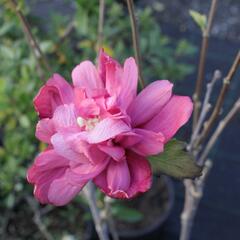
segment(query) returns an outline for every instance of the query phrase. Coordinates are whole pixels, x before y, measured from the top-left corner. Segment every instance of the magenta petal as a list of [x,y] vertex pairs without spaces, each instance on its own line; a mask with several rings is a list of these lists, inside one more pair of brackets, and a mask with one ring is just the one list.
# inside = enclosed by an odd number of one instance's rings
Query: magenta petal
[[70,165],[71,169],[66,172],[67,179],[68,178],[71,182],[72,184],[76,185],[81,184],[82,180],[83,181],[89,180],[94,178],[102,172],[106,167],[109,162],[109,158],[105,158],[102,162],[100,162],[97,164],[86,163],[80,164],[81,163],[71,162]]
[[[129,152],[127,156],[127,162],[128,170],[130,175],[128,175],[127,169],[123,167],[125,163],[123,163],[123,166],[118,167],[114,170],[111,168],[109,168],[94,178],[94,182],[103,192],[109,196],[114,198],[129,199],[134,197],[141,193],[146,192],[151,187],[152,179],[152,173],[150,165],[148,161],[144,158],[140,156],[133,152]],[[124,186],[125,190],[111,191],[110,187],[117,186],[118,184]],[[126,182],[122,179],[124,176],[127,177]],[[113,167],[118,163],[113,161]],[[128,176],[130,176],[130,185],[128,180]],[[121,176],[119,176],[120,174],[121,172]],[[111,183],[111,185],[108,184]]]
[[162,133],[157,133],[149,130],[139,129],[134,129],[134,132],[138,134],[142,137],[142,140],[131,148],[134,151],[139,154],[143,156],[155,155],[158,154],[163,151],[164,145],[164,141],[165,139]]
[[75,139],[75,133],[74,135],[70,133],[71,134],[66,134],[62,132],[63,133],[57,133],[52,136],[51,141],[52,145],[53,145],[55,150],[59,155],[64,157],[72,161],[77,161],[81,163],[89,162],[89,161],[83,153],[80,153],[76,151],[72,148],[72,142],[74,137]]
[[121,90],[118,97],[119,101],[119,103],[122,109],[127,109],[127,108],[132,101],[133,101],[136,96],[137,92],[138,76],[138,69],[135,61],[133,57],[126,59],[125,64],[124,62],[123,76],[121,82]]
[[132,120],[133,127],[134,126],[138,126],[145,123],[153,118],[162,108],[169,100],[171,96],[173,84],[166,80],[162,80],[160,81],[156,81],[152,83],[140,92],[140,94],[136,97],[127,110],[128,113]]
[[178,129],[188,121],[191,115],[193,106],[191,99],[188,97],[182,96],[178,96],[174,95],[171,99],[161,111],[149,122],[143,128],[148,129],[156,132],[160,132],[163,133],[166,142],[174,136]]
[[73,69],[72,74],[73,83],[75,87],[85,88],[88,96],[92,96],[94,89],[100,89],[104,87],[103,84],[102,80],[100,78],[95,66],[94,66],[92,62],[88,61],[84,61],[78,65]]
[[114,160],[119,161],[123,159],[125,155],[125,151],[124,148],[117,146],[100,145],[97,147],[102,151],[107,154],[114,159]]
[[68,166],[69,162],[68,160],[60,156],[52,149],[50,150],[48,150],[41,153],[36,157],[33,165],[28,169],[27,174],[27,180],[31,183],[36,183],[43,172],[59,168],[63,168],[67,166]]
[[131,184],[127,191],[128,197],[129,198],[135,197],[136,196],[141,193],[145,192],[150,189],[152,182],[152,173],[150,165],[148,161],[144,158],[134,153],[130,152],[127,157],[128,164],[131,176]]
[[99,149],[97,145],[93,144],[90,144],[84,140],[81,133],[77,134],[75,134],[70,137],[65,137],[65,139],[73,151],[74,151],[78,153],[83,154],[87,157],[88,161],[86,162],[90,162],[89,161],[93,164],[97,164],[105,159],[106,159],[107,155]]
[[133,132],[128,132],[120,134],[115,138],[115,142],[119,143],[122,147],[126,148],[130,148],[138,143],[142,141],[142,136]]
[[112,58],[108,55],[105,53],[103,49],[101,49],[99,53],[98,62],[98,70],[101,80],[102,78],[103,83],[106,83],[106,65],[108,64],[112,64],[116,66],[116,67],[120,67],[120,65],[116,60]]
[[39,180],[35,183],[34,190],[34,196],[38,199],[40,203],[45,204],[49,204],[48,194],[49,188],[52,182],[57,179],[61,178],[64,174],[65,172],[65,168],[57,168],[50,171],[46,171],[38,173],[39,174],[38,179]]
[[80,191],[85,185],[88,182],[86,181],[82,181],[81,184],[77,185],[72,185],[64,175],[63,177],[53,181],[50,186],[48,194],[48,198],[50,203],[57,206],[62,206],[68,204]]
[[116,64],[116,63],[112,61],[107,63],[106,64],[105,69],[106,67],[106,88],[110,96],[118,96],[121,90],[121,81],[123,77],[123,70],[120,65]]
[[96,102],[92,99],[85,99],[81,101],[78,105],[78,112],[81,117],[86,118],[90,118],[96,116],[98,116],[100,114],[100,110],[99,106],[97,106]]
[[63,79],[59,74],[53,74],[52,78],[50,78],[44,86],[40,89],[38,93],[34,99],[34,106],[40,117],[41,118],[51,118],[56,107],[62,104],[68,104],[72,102],[73,100],[73,90],[70,84]]
[[38,123],[36,127],[36,131],[35,136],[40,140],[46,143],[51,143],[51,136],[54,135],[55,131],[54,125],[53,124],[52,119],[46,118],[45,119],[41,119]]
[[88,142],[91,143],[99,143],[115,137],[116,136],[121,133],[126,132],[130,130],[130,128],[124,121],[116,119],[106,118],[105,118],[96,125],[94,129],[89,132],[88,137]]
[[69,162],[68,160],[56,154],[56,152],[52,149],[41,153],[37,156],[33,165],[28,169],[27,176],[27,180],[31,183],[35,185],[34,188],[34,194],[37,199],[42,203],[45,204],[45,203],[49,203],[48,196],[48,192],[50,184],[55,180],[63,176],[68,166]]
[[78,127],[77,122],[77,117],[75,111],[74,105],[73,104],[67,105],[65,104],[58,107],[57,108],[54,113],[52,121],[53,121],[54,126],[57,131],[61,130],[64,128],[71,128],[75,127],[76,128]]
[[126,192],[130,186],[131,180],[130,174],[127,162],[126,160],[123,160],[119,162],[113,161],[111,161],[107,169],[107,181],[110,192],[109,194],[116,197],[120,195],[127,195]]

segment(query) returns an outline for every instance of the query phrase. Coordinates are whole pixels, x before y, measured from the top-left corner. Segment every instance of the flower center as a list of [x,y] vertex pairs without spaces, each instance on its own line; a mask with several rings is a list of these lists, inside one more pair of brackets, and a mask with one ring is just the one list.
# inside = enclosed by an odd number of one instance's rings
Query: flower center
[[77,119],[77,123],[79,126],[80,127],[85,127],[85,130],[88,131],[93,129],[96,125],[96,124],[100,122],[100,118],[98,117],[91,118],[85,119],[81,117],[78,117]]

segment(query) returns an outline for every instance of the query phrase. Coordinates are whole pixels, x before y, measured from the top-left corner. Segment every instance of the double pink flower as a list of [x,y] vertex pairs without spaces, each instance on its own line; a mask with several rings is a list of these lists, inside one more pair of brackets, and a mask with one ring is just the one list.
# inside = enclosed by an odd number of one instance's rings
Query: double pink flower
[[28,171],[28,181],[34,185],[34,195],[43,204],[49,203],[60,206],[68,203],[73,197],[77,195],[87,182],[91,180],[105,193],[111,197],[118,198],[131,198],[142,192],[146,191],[150,188],[152,175],[151,168],[146,158],[147,156],[159,154],[163,151],[165,143],[169,141],[179,128],[188,121],[192,111],[192,103],[189,97],[172,95],[173,84],[166,80],[156,81],[149,85],[137,95],[137,89],[138,75],[137,66],[133,58],[128,58],[124,63],[123,67],[116,61],[101,51],[97,68],[89,61],[85,61],[76,66],[72,72],[73,86],[68,83],[58,74],[54,74],[40,90],[34,100],[34,106],[40,117],[36,130],[36,138],[48,144],[47,150],[39,154]]

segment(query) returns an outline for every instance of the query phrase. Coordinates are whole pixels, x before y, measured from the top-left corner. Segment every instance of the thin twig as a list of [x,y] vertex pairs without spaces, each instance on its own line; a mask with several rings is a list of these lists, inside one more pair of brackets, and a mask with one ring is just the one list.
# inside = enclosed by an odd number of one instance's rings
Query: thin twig
[[209,159],[205,164],[203,170],[203,172],[202,176],[195,180],[190,180],[188,179],[184,181],[185,189],[185,196],[184,209],[181,215],[181,227],[180,240],[189,240],[190,238],[192,227],[199,203],[202,197],[205,183],[206,180],[210,170],[212,166],[212,163]]
[[99,14],[98,27],[98,31],[97,48],[98,53],[102,47],[103,43],[104,36],[103,31],[104,21],[105,5],[105,0],[99,0]]
[[53,238],[49,232],[48,232],[46,227],[42,221],[41,219],[41,215],[39,210],[35,202],[31,197],[27,196],[26,199],[27,202],[32,210],[34,214],[33,221],[34,219],[34,222],[43,236],[46,240],[53,240]]
[[92,182],[89,182],[84,188],[83,190],[88,202],[92,215],[95,224],[95,228],[98,234],[100,240],[109,240],[109,239],[106,226],[102,218],[101,217],[100,212],[97,206],[95,192],[94,186]]
[[196,140],[199,136],[199,132],[201,129],[203,125],[205,119],[211,107],[210,100],[211,94],[215,84],[221,77],[221,73],[219,70],[215,70],[212,79],[207,85],[207,90],[204,99],[202,107],[201,113],[195,128],[194,129],[191,138],[191,140],[188,146],[188,151],[192,151],[192,149]]
[[222,87],[215,106],[213,111],[211,115],[207,121],[204,125],[204,128],[198,139],[196,143],[196,145],[199,145],[207,136],[210,130],[218,117],[225,98],[225,96],[228,90],[230,83],[240,64],[240,51],[239,51],[226,77],[224,78]]
[[[51,73],[52,73],[52,71],[48,62],[41,50],[38,43],[37,42],[31,31],[30,25],[29,24],[22,12],[18,6],[15,0],[10,0],[14,10],[20,21],[24,32],[28,41],[28,43],[34,54],[38,66],[37,67],[42,73],[43,71],[40,65],[43,63],[47,70]],[[43,73],[40,74],[43,75]]]
[[110,197],[106,196],[105,195],[104,200],[105,205],[104,207],[106,214],[105,212],[107,223],[108,221],[108,226],[113,239],[114,240],[119,240],[119,238],[116,228],[114,220],[112,216],[111,205],[111,203],[112,199]]
[[198,161],[199,164],[202,165],[203,165],[204,162],[210,151],[216,142],[219,136],[222,132],[224,129],[235,115],[240,109],[240,97],[235,103],[224,119],[219,122],[218,126],[211,137],[206,146]]
[[142,71],[142,64],[140,51],[139,40],[139,35],[137,27],[137,23],[134,9],[134,5],[133,0],[127,0],[127,4],[130,18],[131,23],[132,37],[133,45],[134,49],[135,57],[138,67],[139,75],[139,79],[141,87],[144,88],[144,81]]
[[198,72],[197,78],[195,91],[193,96],[194,104],[193,126],[193,128],[196,126],[199,114],[199,112],[201,104],[200,98],[201,94],[203,80],[205,72],[205,67],[206,57],[208,46],[208,41],[215,13],[217,4],[217,0],[212,0],[210,10],[208,15],[207,24],[207,25],[203,31],[202,37],[202,41],[200,54]]

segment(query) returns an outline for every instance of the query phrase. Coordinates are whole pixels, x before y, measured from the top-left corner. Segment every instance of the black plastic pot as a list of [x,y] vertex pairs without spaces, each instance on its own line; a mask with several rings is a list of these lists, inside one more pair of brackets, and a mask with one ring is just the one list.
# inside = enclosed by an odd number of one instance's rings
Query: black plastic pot
[[[162,229],[164,223],[168,217],[173,206],[174,198],[174,191],[172,182],[170,178],[166,176],[162,176],[158,178],[154,178],[152,188],[146,193],[135,199],[131,200],[131,205],[134,206],[136,202],[142,201],[146,203],[146,207],[150,206],[148,210],[150,215],[148,217],[152,218],[152,224],[148,224],[144,227],[142,226],[138,226],[127,223],[125,230],[123,225],[120,229],[118,222],[116,222],[116,228],[117,226],[120,238],[125,240],[130,239],[134,239],[149,240],[158,239],[154,237],[159,236]],[[146,201],[155,201],[155,203],[159,200],[159,207],[164,208],[160,215],[153,214],[154,212],[157,213],[154,208],[156,204],[151,204],[151,202]],[[147,218],[145,215],[143,221]],[[161,185],[159,190],[159,184]],[[156,216],[151,216],[151,214],[154,215]]]

